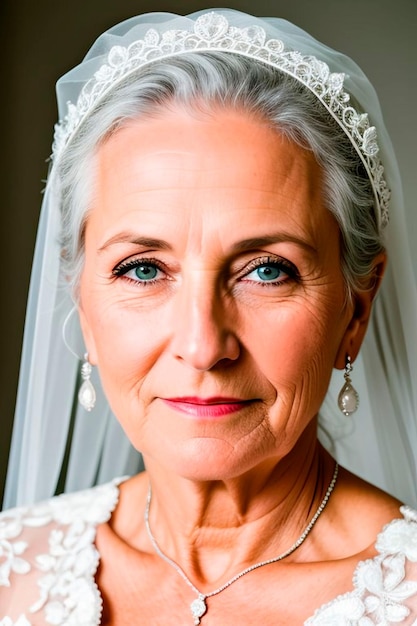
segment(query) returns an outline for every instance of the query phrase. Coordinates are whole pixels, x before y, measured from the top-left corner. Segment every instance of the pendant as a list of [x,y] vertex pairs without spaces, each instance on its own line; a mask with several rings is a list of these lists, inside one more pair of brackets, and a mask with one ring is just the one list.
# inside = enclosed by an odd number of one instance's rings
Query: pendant
[[201,594],[191,603],[190,608],[192,614],[194,619],[194,624],[196,625],[200,624],[200,618],[207,612],[207,607],[205,601],[205,596]]
[[79,391],[78,398],[79,401],[86,411],[90,411],[94,408],[96,400],[96,395],[95,390],[90,380],[88,379],[83,382]]
[[338,397],[338,405],[340,409],[347,417],[356,411],[359,405],[359,397],[357,392],[351,384],[347,381],[344,385]]

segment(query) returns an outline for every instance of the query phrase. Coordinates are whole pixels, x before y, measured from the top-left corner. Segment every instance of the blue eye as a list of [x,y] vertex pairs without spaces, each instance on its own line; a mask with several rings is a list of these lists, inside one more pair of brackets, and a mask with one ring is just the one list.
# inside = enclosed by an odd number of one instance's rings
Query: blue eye
[[290,274],[290,270],[286,270],[282,263],[272,262],[267,262],[263,261],[262,263],[256,262],[257,266],[244,276],[245,281],[260,283],[280,284],[288,280]]
[[244,270],[240,280],[244,282],[265,286],[278,287],[289,282],[298,282],[300,278],[297,267],[293,263],[286,259],[281,257],[277,257],[263,256],[265,257],[256,258],[251,261]]
[[271,265],[264,265],[251,272],[249,275],[250,276],[254,275],[255,280],[259,280],[265,282],[272,282],[282,278],[283,274],[285,277],[285,272],[283,272],[281,268]]
[[163,280],[166,276],[163,270],[159,267],[157,263],[153,261],[141,260],[132,260],[121,263],[120,265],[113,269],[112,274],[116,277],[122,277],[138,284],[151,284],[158,281]]
[[158,277],[159,269],[153,265],[147,264],[139,264],[135,268],[131,270],[126,274],[133,274],[135,278],[136,278],[142,281],[148,281],[153,280]]

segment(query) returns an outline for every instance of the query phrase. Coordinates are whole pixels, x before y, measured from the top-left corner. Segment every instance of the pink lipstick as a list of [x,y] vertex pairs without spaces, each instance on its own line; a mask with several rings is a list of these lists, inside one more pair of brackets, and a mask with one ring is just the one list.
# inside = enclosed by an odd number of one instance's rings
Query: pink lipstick
[[164,403],[174,409],[191,417],[206,419],[213,419],[220,418],[240,410],[253,401],[243,400],[234,398],[224,397],[198,398],[200,397],[179,397],[177,398],[163,398]]

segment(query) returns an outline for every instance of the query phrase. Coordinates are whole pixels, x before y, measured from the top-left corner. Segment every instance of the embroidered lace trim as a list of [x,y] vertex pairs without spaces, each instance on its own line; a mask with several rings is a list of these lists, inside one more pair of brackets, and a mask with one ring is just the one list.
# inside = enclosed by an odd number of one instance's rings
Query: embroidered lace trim
[[[33,507],[15,509],[0,516],[0,586],[11,587],[11,574],[29,574],[36,569],[36,581],[38,588],[38,600],[28,607],[28,613],[42,615],[46,623],[58,626],[95,626],[99,624],[102,610],[102,600],[100,592],[95,582],[95,575],[99,561],[99,555],[94,544],[97,525],[108,521],[118,501],[119,495],[118,484],[124,479],[117,479],[112,483],[72,494],[65,494]],[[36,555],[31,563],[23,557],[30,546],[24,539],[26,529],[46,527],[50,526],[48,541],[48,552]],[[0,615],[0,626],[32,626],[28,614],[21,614],[15,623],[9,617]]]
[[252,58],[273,66],[295,78],[313,92],[346,133],[362,160],[372,184],[377,205],[380,211],[382,226],[387,224],[390,193],[384,175],[384,169],[378,156],[379,150],[376,128],[370,125],[367,113],[358,113],[350,103],[350,95],[343,89],[345,74],[331,72],[327,64],[312,56],[306,56],[295,50],[286,50],[283,42],[272,38],[268,40],[264,29],[257,25],[245,28],[230,27],[226,16],[213,12],[201,15],[194,23],[193,31],[181,30],[168,30],[161,35],[154,29],[149,29],[143,39],[131,43],[128,47],[114,46],[109,51],[106,62],[82,88],[76,104],[67,102],[67,115],[56,125],[53,147],[53,159],[57,160],[72,137],[85,118],[92,112],[102,98],[107,94],[122,80],[143,66],[157,60],[193,51],[226,51]]
[[[394,623],[403,623],[409,617],[415,617],[404,602],[417,594],[417,580],[408,580],[406,576],[406,561],[417,563],[417,512],[407,506],[402,506],[400,510],[404,518],[395,520],[386,525],[377,538],[375,546],[380,555],[359,563],[355,571],[353,580],[354,590],[340,596],[317,610],[313,617],[305,621],[305,626],[340,626],[345,625],[370,626],[374,624],[385,626]],[[417,626],[417,619],[413,622],[413,626]]]

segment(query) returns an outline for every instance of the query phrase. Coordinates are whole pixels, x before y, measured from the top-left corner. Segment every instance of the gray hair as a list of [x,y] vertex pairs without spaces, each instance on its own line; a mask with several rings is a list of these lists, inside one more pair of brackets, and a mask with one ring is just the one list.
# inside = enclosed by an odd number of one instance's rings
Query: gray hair
[[67,147],[59,165],[58,175],[62,200],[62,255],[65,277],[71,282],[75,296],[84,259],[84,233],[94,182],[94,156],[99,145],[112,134],[132,120],[151,116],[175,103],[194,109],[208,112],[219,107],[239,109],[257,117],[297,144],[312,151],[323,172],[325,203],[338,222],[341,234],[341,267],[346,283],[348,296],[363,289],[372,273],[374,259],[384,248],[383,240],[374,211],[375,203],[371,184],[360,159],[345,132],[329,114],[314,94],[295,79],[268,65],[231,53],[199,53],[193,52],[151,64],[113,90],[83,123]]

